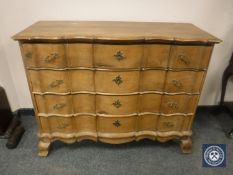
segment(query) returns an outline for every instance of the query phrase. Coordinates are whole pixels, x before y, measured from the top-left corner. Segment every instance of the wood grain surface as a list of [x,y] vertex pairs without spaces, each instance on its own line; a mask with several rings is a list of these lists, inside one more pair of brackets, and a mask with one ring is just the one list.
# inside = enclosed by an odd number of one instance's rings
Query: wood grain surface
[[122,22],[100,21],[39,21],[12,37],[17,40],[69,40],[79,39],[82,40],[140,40],[144,41],[157,40],[177,41],[186,42],[194,42],[213,43],[217,43],[221,42],[221,40],[204,31],[190,23],[172,23],[150,22]]

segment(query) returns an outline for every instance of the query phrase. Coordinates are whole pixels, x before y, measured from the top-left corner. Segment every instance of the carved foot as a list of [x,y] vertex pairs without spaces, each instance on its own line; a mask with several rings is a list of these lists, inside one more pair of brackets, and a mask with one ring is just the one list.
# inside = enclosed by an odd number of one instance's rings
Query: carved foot
[[48,141],[44,142],[46,141],[41,141],[40,139],[39,144],[38,146],[39,150],[38,156],[45,157],[48,155],[49,145],[50,147],[50,142]]
[[184,137],[186,138],[181,138],[180,142],[180,146],[183,153],[188,154],[188,153],[192,153],[192,142],[191,137]]

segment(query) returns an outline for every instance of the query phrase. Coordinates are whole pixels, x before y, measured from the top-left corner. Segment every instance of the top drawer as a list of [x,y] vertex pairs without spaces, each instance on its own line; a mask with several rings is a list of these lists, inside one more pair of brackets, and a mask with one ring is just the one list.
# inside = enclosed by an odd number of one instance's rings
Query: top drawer
[[212,50],[212,46],[196,46],[174,45],[158,44],[132,45],[94,44],[70,43],[68,44],[44,43],[42,44],[22,44],[21,49],[25,64],[28,67],[51,68],[80,67],[119,68],[134,68],[147,67],[152,68],[161,67],[165,68],[167,67],[177,69],[204,69],[208,66],[210,55]]
[[22,56],[23,56],[25,64],[28,67],[36,67],[55,68],[62,68],[66,67],[65,50],[65,45],[63,44],[22,44],[21,47]]
[[60,44],[51,44],[47,43],[45,44],[22,44],[21,46],[21,50],[24,60],[25,64],[27,67],[48,68],[55,68],[76,67],[93,67],[92,52],[92,44],[85,44],[81,43],[67,44],[62,43]]
[[22,44],[21,49],[25,64],[27,67],[50,68],[80,67],[88,67],[123,68],[140,68],[141,64],[141,61],[143,57],[143,45],[115,45],[93,44],[82,44],[78,43],[72,44],[50,44],[44,43],[46,44]]
[[208,65],[212,49],[212,46],[193,46],[177,45],[173,45],[171,51],[169,65],[168,67],[170,68],[187,69],[204,69],[208,67]]
[[143,57],[143,45],[109,45],[99,44],[95,44],[94,47],[94,59],[95,65],[96,67],[121,68],[140,68],[142,59]]

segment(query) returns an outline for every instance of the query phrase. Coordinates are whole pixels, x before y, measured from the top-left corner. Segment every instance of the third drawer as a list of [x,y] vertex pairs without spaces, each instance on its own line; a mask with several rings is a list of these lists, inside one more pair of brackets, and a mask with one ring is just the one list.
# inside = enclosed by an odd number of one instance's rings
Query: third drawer
[[143,113],[147,112],[156,113],[170,114],[179,113],[194,113],[198,100],[199,95],[166,95],[154,94],[134,95],[124,96],[106,95],[108,96],[103,95],[81,94],[77,94],[73,95],[35,95],[35,100],[37,105],[37,109],[39,113],[50,114],[59,114],[66,115],[64,114],[84,113],[109,115],[132,115],[138,113]]

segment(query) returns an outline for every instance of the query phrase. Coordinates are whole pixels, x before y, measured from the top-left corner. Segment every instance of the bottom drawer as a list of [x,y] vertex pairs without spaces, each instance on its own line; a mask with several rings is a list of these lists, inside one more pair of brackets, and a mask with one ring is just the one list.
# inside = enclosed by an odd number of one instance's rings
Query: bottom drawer
[[193,117],[192,115],[185,116],[181,115],[174,115],[172,116],[160,116],[159,120],[158,121],[157,130],[161,132],[176,131],[186,131],[191,129],[190,127],[190,123]]
[[71,133],[73,132],[72,119],[71,117],[61,117],[55,116],[52,116],[48,117],[40,117],[41,126],[43,134],[44,133],[53,133],[57,132],[62,133]]
[[146,114],[148,115],[134,116],[110,117],[105,117],[101,116],[95,117],[96,116],[83,115],[72,117],[64,117],[53,115],[55,116],[43,117],[39,117],[42,131],[42,133],[60,133],[67,134],[72,133],[85,132],[96,133],[97,131],[101,133],[127,133],[139,131],[157,131],[161,132],[178,131],[187,131],[191,129],[191,127],[193,116],[191,115],[185,116],[181,115],[163,116],[156,115],[152,114]]
[[98,132],[109,133],[122,133],[135,132],[136,130],[136,122],[137,118],[136,116],[130,117],[98,117],[97,122]]
[[142,115],[138,117],[138,120],[137,125],[138,131],[156,131],[158,118],[159,118],[159,115],[149,114],[145,114],[147,115]]
[[67,134],[67,133],[86,132],[96,132],[96,117],[94,116],[89,116],[85,115],[72,117],[63,117],[57,116],[53,115],[55,116],[44,117],[40,117],[41,126],[43,134],[44,133],[54,133],[58,132],[59,133],[63,133]]

